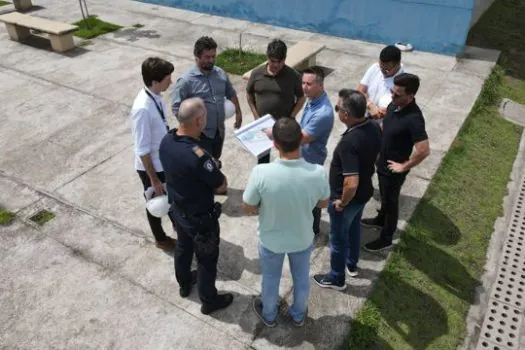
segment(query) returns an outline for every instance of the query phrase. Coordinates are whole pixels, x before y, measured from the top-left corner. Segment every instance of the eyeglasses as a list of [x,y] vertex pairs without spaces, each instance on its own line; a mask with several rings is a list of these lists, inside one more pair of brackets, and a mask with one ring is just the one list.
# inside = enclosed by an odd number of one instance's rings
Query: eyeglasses
[[379,64],[381,70],[387,72],[393,71],[398,65],[399,64],[395,64],[391,67],[389,67],[385,64],[381,64],[380,62],[380,66]]

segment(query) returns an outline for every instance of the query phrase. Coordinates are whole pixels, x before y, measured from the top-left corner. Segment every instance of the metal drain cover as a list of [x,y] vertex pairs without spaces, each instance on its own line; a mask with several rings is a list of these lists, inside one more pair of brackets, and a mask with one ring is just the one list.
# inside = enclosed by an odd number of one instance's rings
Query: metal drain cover
[[525,303],[525,187],[525,175],[521,182],[520,188],[512,210],[510,222],[506,234],[505,241],[498,268],[496,280],[493,284],[476,350],[508,350],[520,348],[520,331],[524,317]]

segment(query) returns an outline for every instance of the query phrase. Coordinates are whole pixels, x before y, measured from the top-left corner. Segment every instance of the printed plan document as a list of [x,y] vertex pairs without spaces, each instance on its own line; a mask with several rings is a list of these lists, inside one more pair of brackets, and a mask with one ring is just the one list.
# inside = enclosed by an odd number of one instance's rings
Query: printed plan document
[[267,128],[272,128],[275,122],[271,115],[268,114],[246,125],[235,132],[235,136],[244,147],[252,154],[258,158],[267,154],[273,146],[273,141],[267,136],[263,130]]

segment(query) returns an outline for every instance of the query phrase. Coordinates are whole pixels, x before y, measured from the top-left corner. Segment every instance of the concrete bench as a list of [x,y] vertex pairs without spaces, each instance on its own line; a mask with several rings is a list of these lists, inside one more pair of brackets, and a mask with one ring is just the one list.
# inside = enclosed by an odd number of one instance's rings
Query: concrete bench
[[49,34],[51,45],[54,51],[59,52],[64,52],[74,48],[73,36],[73,32],[79,28],[77,26],[69,24],[31,16],[16,12],[11,12],[11,13],[0,15],[0,21],[5,23],[10,38],[15,41],[22,41],[31,35],[30,29],[36,30],[45,33]]
[[[302,70],[312,66],[316,65],[316,56],[319,52],[325,48],[325,46],[321,44],[317,44],[306,42],[299,42],[287,50],[286,64],[287,65],[298,70]],[[251,70],[247,72],[243,75],[243,79],[249,80],[252,71],[262,66],[266,65],[266,60],[265,62]]]
[[29,9],[33,6],[31,0],[13,0],[14,8],[20,11],[21,11]]

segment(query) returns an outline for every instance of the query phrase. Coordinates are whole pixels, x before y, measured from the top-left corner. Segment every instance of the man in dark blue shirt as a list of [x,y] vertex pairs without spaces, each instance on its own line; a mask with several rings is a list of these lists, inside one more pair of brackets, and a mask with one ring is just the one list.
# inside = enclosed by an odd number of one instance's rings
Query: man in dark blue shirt
[[224,191],[228,188],[226,178],[219,169],[213,157],[199,146],[199,139],[207,123],[207,112],[203,100],[199,98],[191,98],[183,101],[177,115],[180,128],[171,130],[162,140],[159,151],[161,160],[165,173],[169,201],[171,205],[169,216],[178,235],[178,239],[175,251],[175,274],[180,287],[180,297],[186,297],[191,293],[193,278],[191,271],[192,260],[194,252],[197,258],[198,266],[197,276],[199,296],[202,302],[201,313],[207,314],[226,307],[232,303],[233,297],[231,293],[219,295],[215,286],[219,251],[220,235],[220,228],[218,219],[220,215],[220,204],[214,202],[214,191]]

